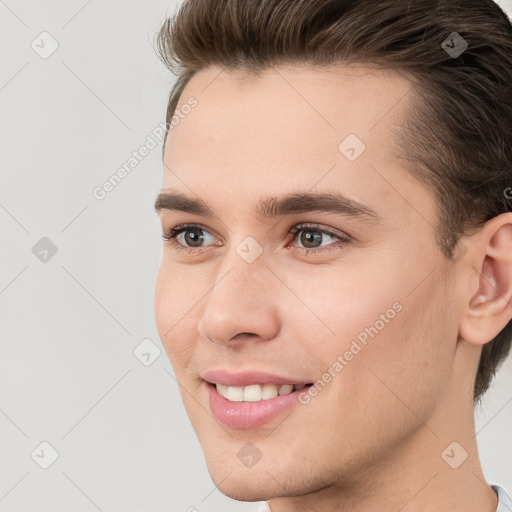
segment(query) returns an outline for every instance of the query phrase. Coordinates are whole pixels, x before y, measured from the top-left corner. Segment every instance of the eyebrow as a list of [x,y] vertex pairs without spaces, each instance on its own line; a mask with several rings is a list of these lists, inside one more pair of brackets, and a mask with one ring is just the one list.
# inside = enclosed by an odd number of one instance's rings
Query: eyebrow
[[[269,219],[285,215],[314,212],[322,212],[338,214],[354,217],[373,222],[381,220],[380,216],[371,208],[340,193],[292,193],[279,197],[270,197],[262,199],[257,203],[256,214],[263,219]],[[154,204],[155,211],[159,213],[163,210],[179,211],[210,218],[216,217],[214,210],[202,200],[188,197],[180,193],[167,191],[159,193]]]

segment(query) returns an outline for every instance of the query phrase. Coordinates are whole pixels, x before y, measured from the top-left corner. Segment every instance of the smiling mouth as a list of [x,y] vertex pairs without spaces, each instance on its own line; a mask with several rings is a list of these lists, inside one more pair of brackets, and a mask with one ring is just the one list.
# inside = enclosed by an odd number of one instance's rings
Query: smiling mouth
[[232,402],[258,402],[272,399],[278,396],[288,395],[292,393],[303,389],[312,385],[312,383],[290,384],[286,384],[278,385],[269,383],[265,384],[253,384],[245,386],[229,386],[218,383],[211,383],[204,381],[209,385],[216,388],[217,392],[224,398]]

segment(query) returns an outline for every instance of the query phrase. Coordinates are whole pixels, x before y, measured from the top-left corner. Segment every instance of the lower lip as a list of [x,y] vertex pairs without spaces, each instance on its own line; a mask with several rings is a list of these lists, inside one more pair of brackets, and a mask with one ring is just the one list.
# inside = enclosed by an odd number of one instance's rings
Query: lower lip
[[209,394],[209,404],[213,415],[219,422],[228,427],[243,429],[253,429],[270,422],[292,406],[298,403],[299,390],[286,395],[279,395],[275,398],[253,402],[233,402],[226,399],[219,394],[215,386],[204,381],[203,384],[207,386]]

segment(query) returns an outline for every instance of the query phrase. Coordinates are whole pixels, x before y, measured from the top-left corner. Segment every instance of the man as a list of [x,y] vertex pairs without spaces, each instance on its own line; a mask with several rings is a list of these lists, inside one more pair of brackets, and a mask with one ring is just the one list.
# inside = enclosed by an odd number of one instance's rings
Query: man
[[159,50],[165,63],[179,76],[168,103],[163,185],[155,205],[162,224],[164,245],[156,289],[156,318],[160,337],[173,366],[189,418],[201,444],[212,479],[223,493],[239,501],[266,501],[272,512],[303,510],[325,511],[504,512],[512,508],[504,488],[486,483],[479,460],[473,410],[510,350],[512,331],[512,26],[506,16],[491,0],[468,0],[464,2],[369,0],[188,0],[159,32]]

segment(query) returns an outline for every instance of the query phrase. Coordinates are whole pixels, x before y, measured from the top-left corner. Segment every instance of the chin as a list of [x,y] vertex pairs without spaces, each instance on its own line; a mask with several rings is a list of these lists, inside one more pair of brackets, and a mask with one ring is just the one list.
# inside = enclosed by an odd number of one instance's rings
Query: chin
[[322,482],[313,477],[312,472],[300,469],[295,462],[291,461],[287,464],[281,457],[275,458],[271,457],[266,459],[264,457],[252,467],[246,468],[237,457],[230,458],[216,450],[206,458],[207,467],[211,478],[219,490],[225,495],[235,500],[248,502],[267,501],[274,498],[290,496],[299,496],[313,492],[324,486],[329,482]]
[[283,489],[263,468],[258,471],[254,468],[248,469],[235,470],[231,473],[217,470],[219,469],[208,464],[208,470],[211,477],[220,492],[232,499],[239,501],[250,502],[264,501],[283,494]]

